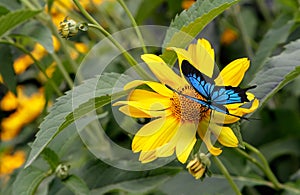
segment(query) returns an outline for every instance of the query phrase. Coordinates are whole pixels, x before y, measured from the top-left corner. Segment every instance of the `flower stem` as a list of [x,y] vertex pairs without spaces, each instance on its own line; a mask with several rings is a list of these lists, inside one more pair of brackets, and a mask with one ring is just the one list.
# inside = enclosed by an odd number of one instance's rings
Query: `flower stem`
[[[62,39],[58,33],[56,27],[51,20],[49,16],[45,13],[42,13],[37,16],[40,21],[44,23],[48,26],[52,33],[58,40],[60,44],[60,46],[65,55],[73,70],[76,73],[78,67],[75,61],[71,58],[66,46]],[[37,7],[36,7],[27,0],[22,0],[22,1],[24,4],[25,5],[32,10],[36,10],[41,8]],[[71,83],[72,83],[73,86],[73,82],[71,82],[70,83],[70,78],[65,77],[69,84],[68,83],[69,87]],[[61,69],[59,70],[66,72],[64,66],[63,66],[59,68]],[[82,80],[79,74],[78,74],[76,78],[80,81]],[[56,63],[59,64],[59,62]],[[58,57],[57,59],[59,59]],[[63,74],[64,76],[64,73]]]
[[62,93],[59,89],[55,82],[51,79],[48,76],[43,68],[42,64],[27,50],[22,46],[16,43],[8,41],[5,41],[1,40],[0,43],[7,44],[14,46],[24,53],[25,54],[29,56],[34,62],[34,63],[41,72],[45,77],[50,84],[53,88],[57,95],[60,96],[62,95]]
[[258,157],[261,161],[263,165],[263,167],[262,169],[265,173],[268,178],[274,185],[274,186],[277,190],[283,188],[280,186],[282,186],[277,179],[270,168],[270,167],[266,159],[262,153],[257,149],[253,146],[245,142],[243,142],[245,146],[245,147],[258,156]]
[[72,90],[73,86],[73,82],[71,78],[65,68],[58,56],[54,53],[49,54],[51,55],[51,56],[57,64],[58,67],[65,79],[68,85]]
[[132,24],[134,28],[142,46],[143,50],[144,53],[148,53],[141,33],[133,16],[130,11],[126,5],[123,0],[117,0],[119,3],[123,8],[125,12],[128,16],[131,21]]
[[224,165],[220,160],[220,159],[214,156],[212,156],[212,158],[214,161],[214,162],[218,167],[223,174],[226,178],[233,189],[237,195],[242,195],[239,189],[235,183],[234,182],[228,171]]
[[92,27],[97,29],[114,44],[120,51],[128,62],[136,71],[143,79],[148,80],[153,80],[138,64],[136,60],[127,52],[119,42],[112,37],[110,33],[103,28],[90,14],[84,9],[78,1],[79,0],[72,0],[81,12],[86,18],[86,19],[92,23],[93,24],[88,24],[89,27]]
[[256,3],[262,14],[268,24],[270,24],[272,22],[272,18],[267,6],[265,1],[257,0],[256,1]]

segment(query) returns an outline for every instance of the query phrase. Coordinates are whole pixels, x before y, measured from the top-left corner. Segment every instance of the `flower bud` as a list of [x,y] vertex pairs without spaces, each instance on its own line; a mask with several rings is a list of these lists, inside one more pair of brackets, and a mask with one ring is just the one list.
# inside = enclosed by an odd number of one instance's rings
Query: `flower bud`
[[195,179],[203,179],[205,176],[205,172],[206,174],[210,165],[210,161],[208,155],[207,157],[204,153],[200,153],[200,155],[195,157],[195,158],[188,163],[187,167],[186,167],[191,175],[195,177]]

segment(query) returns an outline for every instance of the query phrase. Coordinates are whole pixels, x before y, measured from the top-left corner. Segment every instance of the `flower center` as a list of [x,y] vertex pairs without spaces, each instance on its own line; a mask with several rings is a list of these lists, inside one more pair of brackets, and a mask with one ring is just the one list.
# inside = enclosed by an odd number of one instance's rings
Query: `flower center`
[[[171,97],[172,104],[171,108],[176,117],[181,120],[187,121],[198,122],[210,112],[208,108],[186,97],[175,92],[174,93],[172,99]],[[181,93],[201,100],[205,100],[202,96],[193,89],[192,86],[186,86],[182,88],[177,91]]]

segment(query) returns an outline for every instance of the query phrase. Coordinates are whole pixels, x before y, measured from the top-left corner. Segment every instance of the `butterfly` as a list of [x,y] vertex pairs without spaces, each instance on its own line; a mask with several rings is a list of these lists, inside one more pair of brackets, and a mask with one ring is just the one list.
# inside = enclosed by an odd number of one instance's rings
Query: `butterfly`
[[187,95],[177,91],[168,86],[167,87],[179,94],[185,96],[185,97],[194,101],[208,108],[209,109],[217,111],[225,114],[244,119],[248,119],[247,118],[240,116],[235,115],[230,113],[224,105],[239,103],[250,102],[246,95],[247,90],[252,89],[256,87],[255,85],[247,88],[243,89],[239,87],[225,86],[217,86],[214,81],[214,79],[209,77],[198,70],[186,60],[183,59],[181,69],[182,67],[182,72],[188,82],[189,82],[196,92],[200,94],[206,100],[203,100],[193,97]]

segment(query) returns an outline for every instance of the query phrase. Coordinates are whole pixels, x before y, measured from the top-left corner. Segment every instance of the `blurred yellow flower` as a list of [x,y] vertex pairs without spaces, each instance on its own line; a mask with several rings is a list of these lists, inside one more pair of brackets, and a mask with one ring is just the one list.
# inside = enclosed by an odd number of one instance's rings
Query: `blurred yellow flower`
[[3,83],[3,79],[1,74],[0,77],[0,83]]
[[[23,55],[21,56],[15,60],[13,66],[16,74],[22,74],[28,67],[34,63],[33,59],[28,55]],[[36,60],[40,60],[48,53],[47,51],[41,44],[37,43],[36,43],[31,53],[34,57]],[[59,50],[60,46],[59,42],[56,37],[52,36],[54,50],[56,51]]]
[[75,47],[77,51],[80,51],[78,52],[85,54],[83,53],[87,53],[89,48],[85,45],[87,44],[81,43],[75,43]]
[[31,122],[36,118],[37,118],[42,111],[45,105],[45,99],[43,90],[41,89],[36,93],[33,94],[29,97],[24,94],[22,87],[18,87],[17,89],[18,95],[17,99],[18,105],[16,111],[1,121],[1,129],[0,136],[1,140],[6,141],[8,141],[14,138],[20,132],[23,127]]
[[183,9],[187,9],[191,7],[196,1],[197,0],[183,0],[181,5]]
[[3,176],[11,174],[14,170],[22,166],[25,161],[25,153],[22,151],[17,151],[13,153],[15,154],[11,154],[3,153],[5,154],[0,154],[1,159],[0,162],[0,176]]
[[24,72],[30,65],[34,63],[34,62],[30,56],[26,55],[23,55],[21,56],[15,60],[13,66],[16,74],[20,74]]
[[237,32],[232,29],[228,28],[226,29],[225,30],[221,36],[221,44],[225,45],[229,45],[233,42],[238,38],[238,36]]
[[[53,23],[57,26],[59,26],[60,22],[63,21],[66,16],[71,15],[69,14],[72,10],[76,9],[75,6],[71,0],[55,0],[53,4],[50,11],[50,14],[52,18]],[[93,9],[95,9],[95,5],[99,5],[105,1],[103,0],[81,0],[79,1],[82,6],[89,11],[90,11]],[[47,6],[46,9],[47,10],[48,10]]]
[[18,101],[16,96],[11,92],[9,91],[3,98],[0,103],[0,109],[3,111],[10,111],[16,109],[18,105]]

